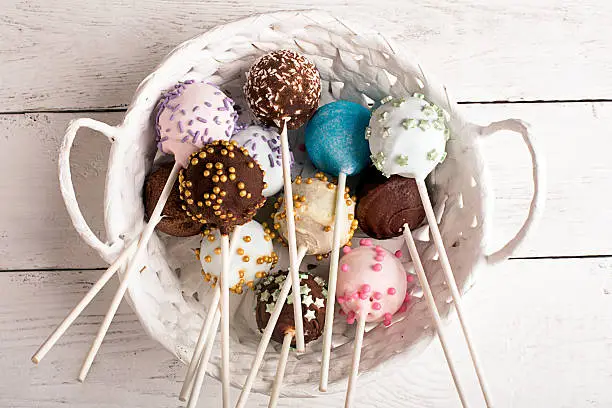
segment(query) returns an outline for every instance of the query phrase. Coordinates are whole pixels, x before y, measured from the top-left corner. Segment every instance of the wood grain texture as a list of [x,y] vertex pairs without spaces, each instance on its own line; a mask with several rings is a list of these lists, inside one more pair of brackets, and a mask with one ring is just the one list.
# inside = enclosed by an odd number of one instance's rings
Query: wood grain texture
[[[464,106],[469,119],[482,124],[508,117],[519,117],[530,121],[548,158],[549,198],[541,225],[515,256],[524,257],[611,255],[612,235],[599,226],[612,224],[612,214],[608,209],[608,189],[612,172],[606,152],[597,148],[607,145],[612,135],[612,103],[589,103],[545,104],[505,104]],[[57,151],[68,121],[79,116],[89,116],[115,125],[121,120],[123,112],[110,113],[80,114],[65,113],[0,115],[0,172],[14,176],[0,178],[0,189],[7,199],[0,201],[0,210],[4,220],[0,226],[0,269],[73,268],[93,268],[107,266],[80,239],[73,228],[60,195],[57,178]],[[490,248],[495,249],[511,237],[525,217],[530,197],[530,161],[519,136],[500,132],[483,143],[497,199]],[[94,230],[103,237],[102,205],[105,173],[109,142],[102,135],[85,130],[77,138],[73,153],[73,176],[82,210]],[[24,140],[38,141],[24,148]],[[28,167],[21,170],[16,162]]]
[[[612,402],[612,395],[606,391],[612,371],[612,338],[608,329],[612,323],[612,258],[571,260],[513,260],[486,272],[465,299],[466,311],[472,315],[474,336],[498,407],[608,407]],[[185,368],[167,352],[147,337],[134,316],[124,304],[116,318],[86,384],[79,384],[73,379],[117,284],[114,280],[102,293],[39,366],[33,366],[29,361],[30,355],[97,277],[99,272],[64,271],[60,272],[25,272],[0,274],[0,365],[6,374],[0,384],[0,407],[56,407],[60,405],[75,407],[179,407],[177,395]],[[438,341],[434,341],[424,353],[395,372],[381,371],[376,377],[376,384],[361,382],[357,395],[358,407],[453,408],[459,405]],[[468,357],[467,349],[461,341],[458,323],[453,319],[448,326],[451,347],[473,407],[484,407]],[[343,394],[334,394],[315,399],[281,400],[281,407],[341,407]],[[220,385],[208,377],[200,406],[218,406]],[[253,394],[249,407],[265,406],[267,398]],[[232,390],[234,402],[238,390]]]
[[612,3],[600,0],[521,0],[509,2],[505,0],[424,0],[407,4],[402,0],[379,0],[375,5],[369,0],[356,0],[349,3],[320,0],[260,0],[253,2],[226,0],[171,2],[162,0],[102,1],[59,0],[52,2],[40,0],[3,1],[0,19],[0,112],[76,109],[127,106],[139,82],[178,44],[218,24],[259,13],[291,9],[319,8],[356,21],[357,25],[374,27],[410,48],[425,66],[445,82],[459,101],[530,100],[547,100],[609,98],[612,87],[612,45],[607,27],[612,19]]

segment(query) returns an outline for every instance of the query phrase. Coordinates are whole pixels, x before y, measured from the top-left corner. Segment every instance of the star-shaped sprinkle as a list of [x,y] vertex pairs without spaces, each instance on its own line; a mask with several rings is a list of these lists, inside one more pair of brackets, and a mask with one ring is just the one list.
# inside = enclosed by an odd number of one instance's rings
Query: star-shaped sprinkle
[[370,156],[372,161],[372,162],[377,169],[382,172],[384,168],[385,160],[385,156],[384,152],[381,151],[377,153]]
[[385,121],[388,117],[389,113],[385,111],[384,111],[379,114],[378,121],[381,122]]
[[311,291],[311,289],[306,285],[301,285],[300,288],[300,294],[303,295],[308,295]]
[[404,102],[405,104],[405,99],[403,98],[396,98],[392,103],[393,106],[396,107],[401,107]]
[[276,283],[281,283],[285,281],[285,277],[284,275],[280,275],[276,277],[275,280]]
[[300,274],[299,277],[301,280],[304,279],[308,279],[308,275],[306,274]]
[[308,295],[303,297],[302,304],[303,304],[307,307],[314,303],[313,299],[311,295]]
[[266,312],[270,314],[272,314],[274,310],[276,304],[277,303],[274,302],[266,304]]
[[306,314],[304,316],[306,320],[310,321],[316,318],[315,311],[313,310],[308,310]]
[[444,129],[445,141],[448,141],[450,138],[450,131],[448,127],[447,127]]
[[444,130],[445,126],[444,120],[440,118],[439,119],[434,121],[433,123],[433,127],[437,130]]
[[371,135],[371,129],[370,127],[366,127],[365,132],[365,139],[368,140],[370,139]]
[[447,152],[446,151],[444,152],[443,153],[440,158],[439,163],[443,163],[445,160],[447,156]]
[[425,116],[427,116],[427,117],[436,115],[436,113],[433,108],[429,105],[425,105],[422,107],[422,111]]
[[432,149],[432,150],[428,152],[426,156],[427,158],[427,160],[434,161],[436,160],[438,156],[438,151],[437,153],[436,149]]
[[318,308],[323,308],[325,305],[324,301],[325,302],[323,298],[319,298],[315,299],[314,305]]
[[324,286],[325,282],[322,278],[317,276],[318,277],[314,277],[314,281],[320,286]]
[[277,290],[272,293],[272,297],[273,301],[277,302],[276,301],[277,299],[280,293],[280,292],[281,291]]
[[294,304],[293,303],[293,293],[290,293],[287,297],[286,303],[290,305]]
[[384,97],[380,102],[381,104],[385,104],[393,99],[393,97],[389,95],[389,96]]
[[420,120],[418,125],[421,130],[425,131],[431,128],[431,124],[429,121],[425,120]]
[[401,125],[407,130],[411,128],[415,128],[417,125],[418,121],[414,119],[404,119],[403,121],[402,119]]
[[419,93],[415,93],[414,92],[413,97],[421,99],[424,99],[425,98],[424,94]]
[[384,139],[388,138],[391,134],[390,128],[388,127],[384,127],[381,135],[383,139]]
[[267,302],[270,296],[270,293],[267,291],[265,291],[260,294],[260,300],[264,302]]
[[322,294],[326,299],[328,296],[328,292],[326,288],[322,288]]
[[406,155],[398,155],[395,160],[396,163],[401,166],[407,166],[408,164],[408,156]]

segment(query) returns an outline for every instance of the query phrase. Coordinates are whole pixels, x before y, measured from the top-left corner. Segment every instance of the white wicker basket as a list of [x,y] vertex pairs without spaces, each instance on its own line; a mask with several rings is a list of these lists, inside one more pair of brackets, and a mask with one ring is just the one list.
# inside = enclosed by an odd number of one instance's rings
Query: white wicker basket
[[[143,228],[144,216],[141,194],[144,178],[151,166],[155,153],[152,112],[162,91],[189,77],[205,78],[230,90],[239,104],[244,73],[258,56],[275,49],[294,48],[316,63],[323,79],[323,103],[335,99],[345,99],[363,103],[390,95],[402,95],[418,91],[450,113],[451,139],[448,144],[448,158],[429,179],[440,220],[440,227],[459,287],[466,290],[479,266],[507,258],[523,240],[543,206],[544,197],[542,161],[537,154],[527,126],[520,120],[510,119],[483,127],[465,122],[443,85],[428,75],[410,54],[378,33],[355,29],[360,25],[347,23],[321,11],[302,12],[282,12],[255,16],[217,27],[178,46],[140,85],[122,123],[117,128],[89,119],[79,119],[70,123],[60,154],[60,179],[62,194],[75,227],[84,240],[109,263],[117,257],[127,239],[131,239]],[[199,266],[190,250],[198,246],[197,239],[182,239],[154,236],[148,247],[145,272],[134,278],[129,287],[129,302],[149,334],[182,360],[188,361],[204,316],[207,292],[199,286]],[[491,212],[490,184],[478,147],[479,139],[503,128],[519,133],[529,148],[533,165],[534,194],[526,221],[515,237],[499,251],[489,255],[484,253]],[[89,127],[106,135],[112,142],[104,201],[107,244],[95,236],[80,212],[71,179],[69,157],[73,141],[79,127]],[[389,366],[406,359],[425,346],[434,334],[425,302],[416,299],[400,321],[387,328],[374,328],[365,335],[361,364],[362,372]],[[259,338],[247,316],[252,313],[253,295],[232,296],[236,312],[232,323],[232,382],[238,386],[244,384]],[[284,393],[294,396],[318,395],[317,389],[321,346],[317,343],[298,359],[292,354],[287,366]],[[350,342],[353,329],[347,330],[341,318],[336,320],[330,391],[342,390],[350,366],[351,350]],[[442,316],[447,317],[452,307],[433,245],[427,241],[426,228],[417,238],[425,236],[418,244]],[[254,390],[266,393],[273,378],[278,354],[269,353]],[[220,373],[220,351],[218,339],[209,369],[214,377]],[[398,245],[396,240],[385,245]]]

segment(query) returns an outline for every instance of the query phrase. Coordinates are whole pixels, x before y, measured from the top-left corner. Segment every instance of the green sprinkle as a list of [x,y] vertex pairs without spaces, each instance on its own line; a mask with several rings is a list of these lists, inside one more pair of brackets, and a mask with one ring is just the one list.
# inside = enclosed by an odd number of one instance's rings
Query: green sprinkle
[[396,98],[392,103],[393,106],[396,107],[401,107],[404,102],[405,104],[405,99],[403,98]]
[[438,156],[438,151],[437,153],[436,149],[433,149],[427,153],[427,160],[434,161],[435,161]]
[[445,160],[447,156],[447,152],[446,151],[444,152],[443,153],[440,158],[439,163],[443,163]]
[[450,138],[450,131],[448,127],[447,127],[444,129],[445,141],[448,141]]
[[371,136],[371,132],[372,132],[370,127],[366,127],[365,132],[365,139],[368,140],[369,140]]
[[438,120],[433,121],[433,127],[438,130],[444,130],[445,126],[443,119],[441,121],[439,117]]
[[371,160],[374,165],[379,171],[383,172],[385,161],[385,157],[384,153],[381,151],[377,153],[370,156]]
[[384,127],[383,130],[382,134],[382,138],[385,139],[389,137],[390,135],[390,128],[388,127]]
[[427,117],[432,116],[436,114],[433,108],[429,105],[425,105],[422,107],[422,111]]
[[381,104],[385,104],[393,99],[393,97],[389,95],[389,96],[384,97],[380,102]]
[[407,130],[411,128],[415,128],[417,125],[417,123],[418,121],[414,119],[404,119],[403,121],[402,119],[401,125]]
[[395,160],[396,163],[401,166],[407,166],[408,164],[408,156],[406,155],[398,155]]
[[425,131],[431,128],[431,124],[429,121],[425,120],[420,120],[418,126],[421,130]]
[[266,312],[270,314],[272,314],[275,308],[275,302],[271,303],[266,304]]
[[384,111],[379,114],[378,121],[381,122],[387,119],[389,114],[388,112]]
[[421,99],[425,99],[425,95],[420,93],[415,93],[414,92],[413,97]]
[[293,304],[293,293],[291,293],[287,296],[286,303],[290,305]]
[[308,279],[308,275],[306,274],[300,274],[299,277],[301,279]]

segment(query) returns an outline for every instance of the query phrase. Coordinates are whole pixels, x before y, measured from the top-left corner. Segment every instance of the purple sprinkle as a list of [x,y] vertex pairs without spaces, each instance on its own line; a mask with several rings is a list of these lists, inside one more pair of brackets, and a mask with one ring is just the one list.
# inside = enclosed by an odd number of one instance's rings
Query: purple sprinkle
[[207,141],[207,143],[212,143],[213,142],[213,138],[211,137],[209,137]]
[[208,128],[205,128],[204,132],[204,136],[208,136],[209,130]]
[[183,109],[181,109],[181,113],[184,115],[186,115],[186,111]]
[[197,105],[193,107],[192,112],[196,112],[199,108],[199,105]]
[[227,130],[225,130],[225,135],[228,137],[230,137],[230,132]]
[[184,84],[193,84],[194,82],[194,80],[188,80],[184,81]]
[[268,154],[269,162],[271,167],[274,167],[274,162],[273,158],[271,154]]
[[277,160],[276,163],[278,166],[281,166],[281,162]]
[[229,125],[231,122],[230,120],[226,120],[225,123]]
[[256,150],[256,142],[253,142],[252,147],[253,150]]
[[172,129],[168,128],[164,131],[167,133],[171,131],[171,130]]
[[215,90],[214,95],[220,95],[223,94],[219,91],[216,91]]
[[169,118],[169,121],[173,121],[174,119],[174,114],[171,114]]
[[188,135],[184,137],[183,137],[181,141],[182,143],[186,143],[189,138],[189,135]]
[[221,125],[220,121],[219,120],[219,116],[215,116],[213,120],[215,124],[220,125]]
[[212,104],[210,102],[206,101],[205,100],[204,105],[208,107],[212,107]]
[[274,139],[270,139],[273,144],[277,144],[277,140],[273,138]]
[[258,153],[257,155],[256,153],[252,155],[252,157],[255,161],[257,159]]
[[192,126],[194,122],[193,120],[189,120],[188,125],[188,126]]
[[172,109],[172,112],[175,112],[180,108],[181,104],[179,104],[175,105]]
[[244,144],[245,146],[249,144],[251,141],[250,137],[249,140],[248,138]]
[[197,139],[200,135],[200,131],[196,131],[194,136],[193,143],[196,143]]
[[195,120],[197,120],[202,123],[207,123],[207,120],[199,116],[195,118],[197,119]]
[[161,142],[165,142],[165,141],[169,140],[169,137],[167,136],[165,136],[160,139]]
[[178,123],[178,128],[180,133],[183,133],[183,128],[182,123],[180,120]]

